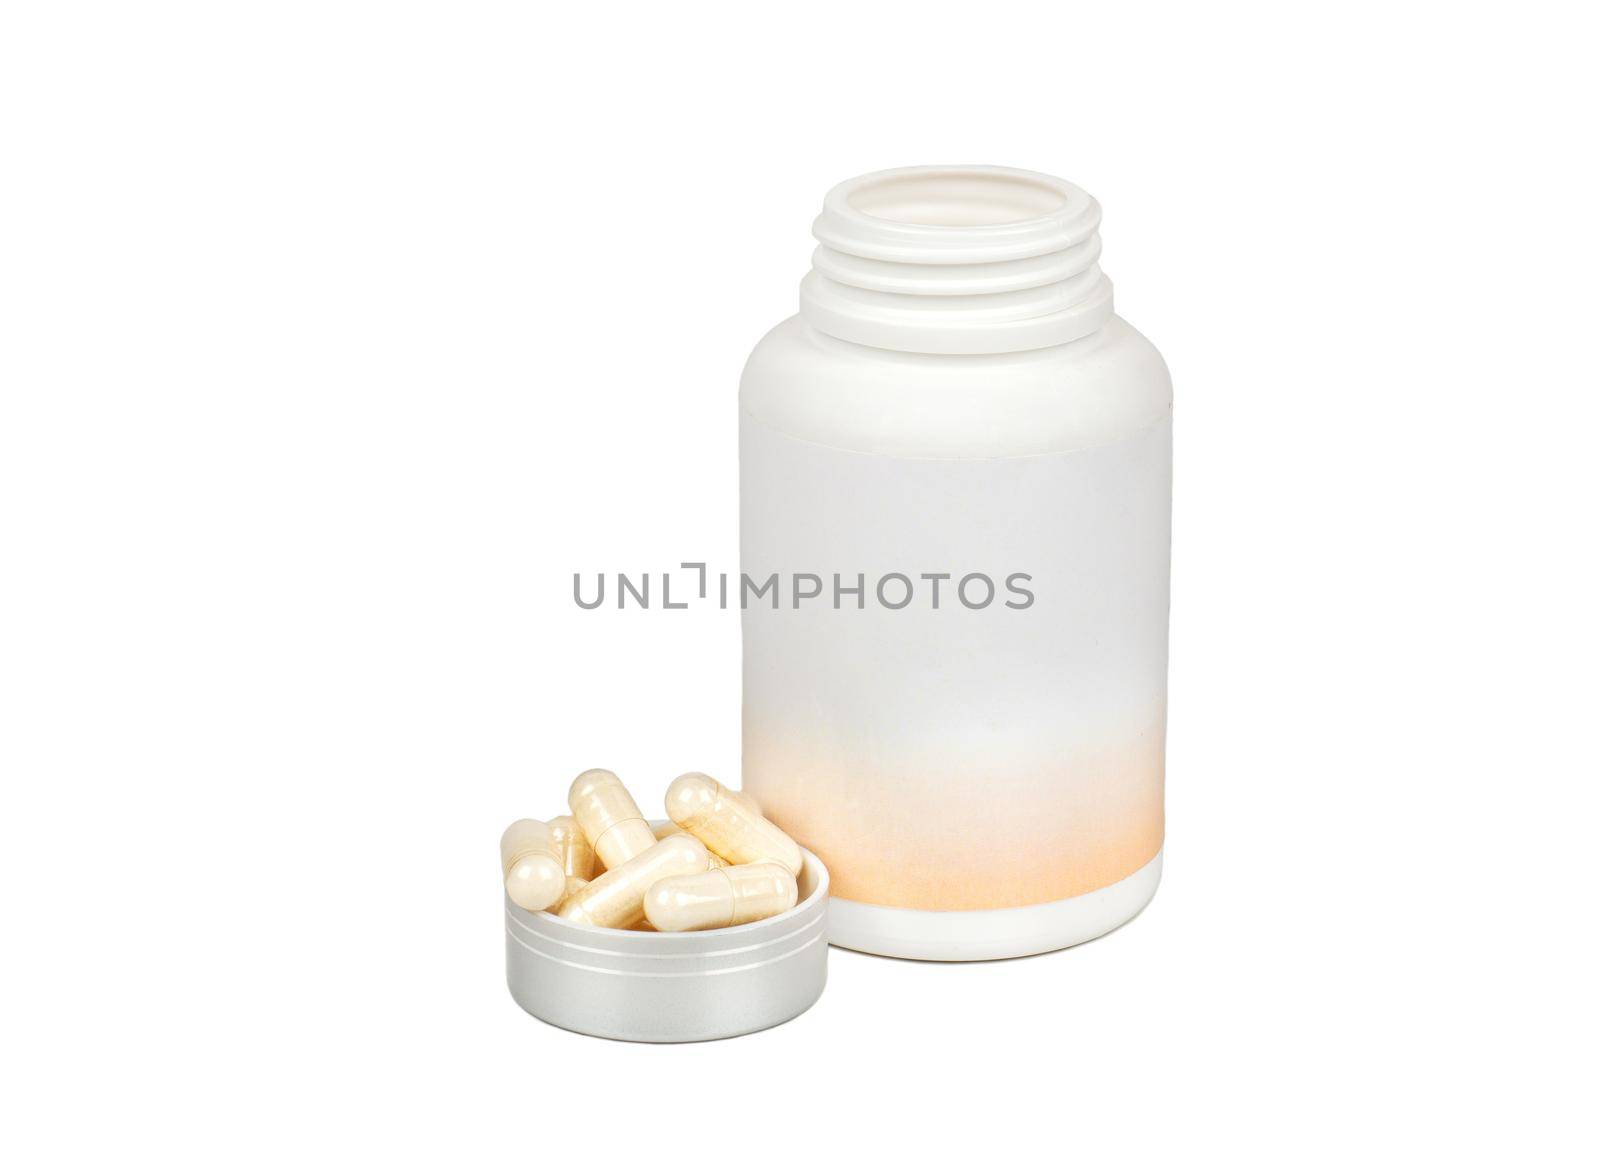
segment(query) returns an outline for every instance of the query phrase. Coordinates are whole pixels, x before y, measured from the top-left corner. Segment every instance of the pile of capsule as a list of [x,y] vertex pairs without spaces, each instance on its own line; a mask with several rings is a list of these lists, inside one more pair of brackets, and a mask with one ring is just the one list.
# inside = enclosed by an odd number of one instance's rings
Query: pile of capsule
[[664,801],[670,822],[657,830],[648,823],[620,779],[610,771],[597,769],[579,775],[568,792],[571,813],[547,821],[522,818],[508,827],[501,838],[501,861],[506,891],[511,902],[528,911],[548,911],[577,923],[608,928],[678,932],[729,927],[774,916],[796,905],[802,854],[796,842],[763,815],[754,800],[701,773],[687,773],[671,782]]

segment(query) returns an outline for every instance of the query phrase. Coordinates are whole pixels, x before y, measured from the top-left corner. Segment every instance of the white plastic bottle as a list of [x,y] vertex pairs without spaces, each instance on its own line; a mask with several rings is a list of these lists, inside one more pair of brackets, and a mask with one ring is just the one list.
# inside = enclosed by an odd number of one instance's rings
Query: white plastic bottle
[[1076,186],[1031,171],[965,166],[912,168],[868,174],[833,188],[813,229],[820,244],[801,290],[801,313],[772,329],[751,354],[741,385],[741,592],[744,646],[743,783],[769,817],[823,857],[833,874],[832,942],[850,949],[942,961],[1020,956],[1088,941],[1133,917],[1153,895],[1161,870],[1170,520],[1171,384],[1160,354],[1112,311],[1111,285],[1099,269],[1099,205]]

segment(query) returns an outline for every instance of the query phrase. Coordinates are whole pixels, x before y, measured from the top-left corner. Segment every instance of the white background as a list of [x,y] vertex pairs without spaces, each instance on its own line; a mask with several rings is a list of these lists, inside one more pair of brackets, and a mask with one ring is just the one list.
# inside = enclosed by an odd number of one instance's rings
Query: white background
[[[170,1168],[778,1168],[799,1157],[835,1165],[1157,1167],[1594,1167],[1597,306],[1594,37],[1574,6],[983,4],[8,4],[0,29],[0,385],[4,974],[5,1164],[35,1169],[149,1157]],[[637,1047],[567,1035],[525,1016],[506,995],[495,839],[511,818],[552,815],[581,768],[617,769],[656,813],[667,780],[692,768],[738,783],[738,631],[734,612],[580,612],[570,600],[572,572],[736,566],[735,391],[742,360],[762,331],[792,312],[824,189],[861,171],[920,162],[996,162],[1063,174],[1097,195],[1119,310],[1164,350],[1178,397],[1167,878],[1149,910],[1106,940],[1033,960],[952,968],[832,953],[829,990],[810,1014],[767,1034],[697,1047]]]

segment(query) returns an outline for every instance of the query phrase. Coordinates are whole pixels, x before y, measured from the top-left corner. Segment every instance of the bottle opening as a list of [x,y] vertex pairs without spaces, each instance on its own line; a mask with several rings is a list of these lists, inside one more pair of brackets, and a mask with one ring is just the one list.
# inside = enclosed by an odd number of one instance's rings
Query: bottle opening
[[1098,267],[1100,207],[1084,190],[1046,174],[994,166],[943,165],[895,169],[860,176],[830,189],[812,231],[820,244],[801,290],[801,310],[812,327],[835,338],[893,350],[947,354],[1005,353],[1061,344],[1091,334],[1112,317],[1111,286]]
[[975,227],[1017,224],[1046,217],[1060,211],[1067,204],[1067,193],[1048,183],[1017,175],[957,169],[931,169],[912,174],[870,176],[848,196],[848,204],[858,212],[882,220],[928,227]]

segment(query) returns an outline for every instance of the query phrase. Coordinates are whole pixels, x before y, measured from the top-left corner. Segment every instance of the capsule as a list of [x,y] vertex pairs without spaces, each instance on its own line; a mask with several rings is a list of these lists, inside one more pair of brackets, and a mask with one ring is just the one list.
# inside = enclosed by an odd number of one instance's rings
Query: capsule
[[566,875],[586,881],[594,879],[596,864],[595,853],[575,818],[569,815],[563,815],[549,820],[548,825]]
[[590,881],[585,880],[574,876],[566,876],[564,900],[569,899],[585,888]]
[[795,876],[783,865],[772,861],[734,866],[705,873],[660,879],[650,886],[645,898],[644,909],[648,922],[661,932],[679,932],[732,927],[773,916],[794,907],[799,893]]
[[690,835],[672,835],[614,869],[608,871],[561,904],[558,915],[578,923],[607,928],[636,928],[644,922],[643,902],[652,884],[661,879],[704,872],[708,869],[708,854],[703,844]]
[[[688,834],[681,827],[670,821],[663,821],[658,823],[652,823],[652,829],[658,841],[666,838],[674,834]],[[708,849],[708,853],[711,869],[733,866],[725,859]]]
[[506,892],[514,904],[527,911],[542,911],[562,902],[566,893],[566,877],[548,825],[536,819],[521,819],[511,824],[503,834],[501,841],[502,868]]
[[583,833],[606,870],[613,869],[654,846],[655,837],[632,797],[615,774],[602,768],[581,773],[569,789],[569,805]]
[[712,851],[736,865],[770,860],[781,864],[797,876],[802,866],[801,852],[794,840],[763,816],[753,813],[746,800],[740,798],[704,773],[687,773],[674,780],[666,794],[666,808],[669,819],[702,841]]

